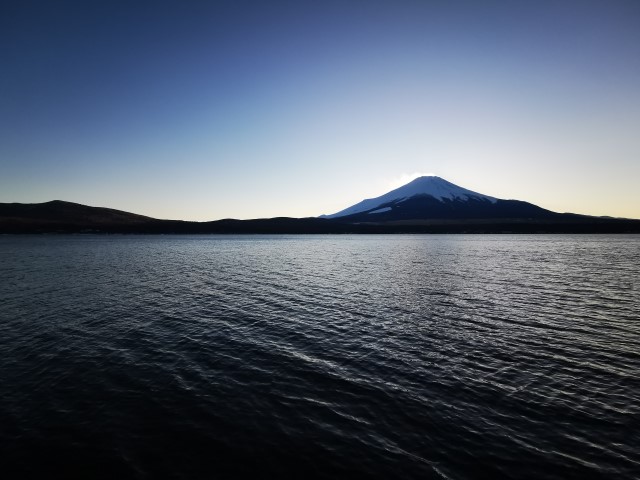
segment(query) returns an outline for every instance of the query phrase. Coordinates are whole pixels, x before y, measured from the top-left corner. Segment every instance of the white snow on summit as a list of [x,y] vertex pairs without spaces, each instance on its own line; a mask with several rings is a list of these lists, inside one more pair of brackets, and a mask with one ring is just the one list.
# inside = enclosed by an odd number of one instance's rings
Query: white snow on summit
[[[472,199],[489,201],[495,203],[498,199],[485,195],[460,187],[437,176],[422,176],[406,184],[379,197],[364,200],[348,208],[333,214],[324,216],[324,218],[335,218],[367,211],[384,204],[392,202],[398,203],[417,195],[429,195],[440,201],[445,199],[452,200],[467,200]],[[385,206],[386,210],[381,208],[372,213],[380,213],[391,208]]]

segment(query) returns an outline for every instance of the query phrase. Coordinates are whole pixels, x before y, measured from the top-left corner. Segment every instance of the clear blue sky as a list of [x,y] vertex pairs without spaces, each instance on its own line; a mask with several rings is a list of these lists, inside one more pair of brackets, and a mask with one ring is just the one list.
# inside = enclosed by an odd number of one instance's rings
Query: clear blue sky
[[378,196],[416,173],[433,173],[462,186],[494,197],[526,200],[553,210],[640,218],[640,2],[636,1],[351,1],[63,1],[20,1],[0,5],[0,202],[36,202],[59,199],[126,210],[162,218],[205,220],[229,217],[313,216],[337,211],[366,197]]

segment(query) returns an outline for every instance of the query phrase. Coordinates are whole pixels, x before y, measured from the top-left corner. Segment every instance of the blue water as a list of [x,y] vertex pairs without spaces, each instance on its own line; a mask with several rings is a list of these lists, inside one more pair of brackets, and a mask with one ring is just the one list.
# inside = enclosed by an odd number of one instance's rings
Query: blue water
[[5,470],[42,478],[316,478],[527,479],[640,478],[640,236],[392,236],[0,236],[0,459]]

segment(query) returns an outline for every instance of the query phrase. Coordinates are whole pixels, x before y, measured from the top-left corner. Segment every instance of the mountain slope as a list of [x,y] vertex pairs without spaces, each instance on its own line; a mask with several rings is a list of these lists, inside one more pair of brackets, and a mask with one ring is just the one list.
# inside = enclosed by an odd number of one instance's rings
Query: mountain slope
[[436,176],[420,177],[405,185],[373,199],[367,199],[332,215],[323,216],[324,218],[337,219],[350,222],[383,222],[434,219],[533,219],[550,218],[562,215],[526,202],[515,200],[502,200],[463,188]]
[[18,228],[27,227],[34,230],[41,229],[51,230],[56,228],[65,229],[72,227],[82,227],[88,229],[109,226],[142,225],[157,221],[153,218],[113,209],[98,207],[93,207],[65,201],[56,200],[48,202],[33,204],[11,203],[0,203],[0,225],[5,228],[12,227]]
[[415,179],[407,184],[391,191],[381,196],[371,199],[367,199],[334,214],[322,216],[325,218],[336,218],[374,210],[404,201],[418,195],[427,195],[439,201],[448,200],[467,200],[472,199],[494,203],[496,199],[458,186],[436,176],[424,176]]
[[[0,203],[0,234],[79,233],[194,234],[344,234],[435,233],[640,233],[640,220],[627,220],[554,213],[524,202],[509,200],[493,200],[489,197],[465,193],[451,198],[441,193],[439,198],[422,193],[406,198],[394,199],[381,208],[330,219],[316,218],[288,218],[284,217],[246,220],[227,219],[208,222],[194,222],[174,220],[161,220],[107,208],[93,207],[68,202],[56,201],[34,204]],[[475,217],[470,216],[472,211],[476,213]]]

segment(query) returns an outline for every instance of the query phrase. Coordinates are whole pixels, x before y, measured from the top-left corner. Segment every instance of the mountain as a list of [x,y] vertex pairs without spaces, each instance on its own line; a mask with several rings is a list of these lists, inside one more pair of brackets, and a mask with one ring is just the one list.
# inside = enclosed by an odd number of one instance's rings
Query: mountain
[[49,230],[66,230],[80,227],[84,229],[103,228],[107,226],[145,225],[157,220],[153,218],[108,208],[92,207],[65,201],[55,200],[48,202],[35,204],[7,203],[0,204],[0,225],[5,230],[11,228],[36,230],[40,229]]
[[228,219],[206,222],[196,222],[173,220],[162,220],[108,208],[94,207],[59,200],[36,204],[0,203],[0,234],[77,233],[161,234],[369,234],[410,233],[640,233],[640,221],[555,213],[525,202],[498,199],[458,187],[438,177],[423,177],[378,198],[363,201],[328,218],[290,218],[284,217],[244,220]]
[[321,217],[351,222],[404,222],[430,220],[456,220],[501,219],[552,219],[562,215],[523,201],[499,199],[463,188],[436,176],[422,176],[398,188],[378,197],[364,200],[352,206],[333,214]]
[[0,203],[0,234],[39,233],[142,233],[147,234],[170,233],[198,234],[211,233],[257,233],[274,234],[297,233],[345,233],[351,231],[351,227],[322,219],[312,218],[290,218],[282,217],[267,219],[241,220],[229,219],[207,222],[195,222],[175,220],[163,220],[108,208],[88,206],[71,202],[55,200],[50,202],[29,204],[17,203]]

